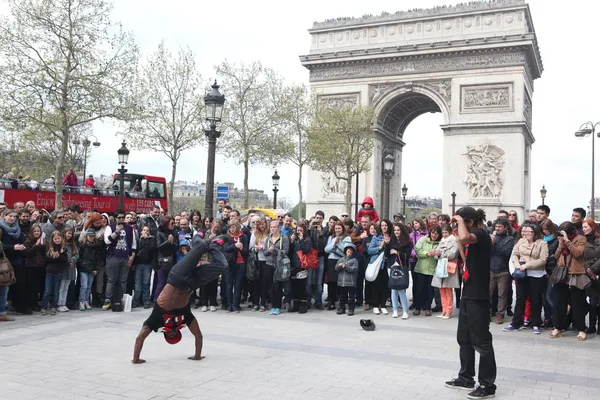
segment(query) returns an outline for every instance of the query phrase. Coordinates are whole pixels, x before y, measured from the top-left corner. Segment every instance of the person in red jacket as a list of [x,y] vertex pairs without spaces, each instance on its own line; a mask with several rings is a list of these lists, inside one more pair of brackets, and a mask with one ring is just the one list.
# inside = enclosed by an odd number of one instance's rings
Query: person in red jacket
[[95,188],[96,184],[95,180],[92,174],[91,173],[85,181],[85,187],[91,188]]
[[62,182],[62,185],[74,187],[78,187],[78,179],[75,173],[73,168],[70,168],[69,172],[67,174],[64,178]]
[[378,222],[379,218],[378,214],[374,207],[374,203],[372,198],[367,196],[363,201],[361,205],[361,208],[358,212],[356,218],[357,221],[361,221],[362,216],[369,216],[374,223]]

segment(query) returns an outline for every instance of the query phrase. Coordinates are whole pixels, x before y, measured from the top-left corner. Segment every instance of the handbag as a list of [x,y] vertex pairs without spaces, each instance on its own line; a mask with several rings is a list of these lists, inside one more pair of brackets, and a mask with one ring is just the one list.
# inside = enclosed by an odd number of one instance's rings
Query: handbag
[[318,251],[312,248],[311,248],[309,252],[307,253],[302,252],[302,250],[297,251],[296,253],[300,261],[301,269],[315,269],[319,267]]
[[0,260],[0,286],[11,286],[16,282],[16,278],[14,273],[14,269],[5,254],[2,248],[2,256],[3,256]]
[[407,266],[400,264],[396,261],[390,269],[388,285],[388,288],[394,290],[406,290],[409,286],[409,271]]
[[453,261],[447,261],[447,266],[446,266],[448,274],[455,274],[457,269],[457,263]]
[[555,267],[550,277],[550,280],[553,284],[566,283],[568,278],[568,268],[566,267],[557,267],[559,266]]
[[447,262],[448,264],[447,258],[440,258],[437,263],[435,272],[435,276],[438,278],[443,279],[448,278]]
[[[522,270],[518,268],[515,266],[514,270],[511,275],[515,279],[525,279],[527,276],[527,270]],[[530,252],[530,259],[535,248],[535,242]],[[520,260],[519,265],[523,265],[526,263]]]
[[259,266],[258,253],[255,251],[251,251],[246,264],[246,279],[253,281],[257,279],[259,275]]
[[163,270],[163,269],[167,272],[169,272],[173,265],[173,260],[172,256],[167,256],[169,257],[158,257],[158,266],[157,270]]
[[369,263],[365,272],[365,279],[370,282],[374,282],[376,280],[379,273],[380,268],[383,262],[384,258],[385,255],[383,251],[379,254],[379,255],[373,262]]

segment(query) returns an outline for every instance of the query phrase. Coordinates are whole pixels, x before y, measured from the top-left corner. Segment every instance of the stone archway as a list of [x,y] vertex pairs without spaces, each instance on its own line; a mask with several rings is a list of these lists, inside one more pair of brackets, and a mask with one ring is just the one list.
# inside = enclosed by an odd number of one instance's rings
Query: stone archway
[[[451,205],[450,193],[456,192],[457,207],[468,205],[485,208],[491,217],[501,208],[518,209],[521,219],[530,200],[530,153],[534,138],[532,134],[532,113],[533,81],[541,76],[543,69],[529,7],[523,0],[497,0],[493,2],[478,2],[358,18],[345,18],[316,23],[309,31],[312,36],[311,53],[300,57],[302,64],[309,69],[311,86],[324,101],[375,106],[377,121],[374,131],[377,139],[371,153],[371,170],[360,177],[359,198],[368,195],[374,197],[377,204],[382,204],[383,154],[392,152],[396,160],[390,195],[390,212],[400,211],[403,134],[410,122],[425,112],[441,112],[443,116],[444,164],[442,178],[444,211],[449,213]],[[322,209],[328,214],[339,213],[343,203],[343,190],[324,190],[325,184],[320,188],[316,185],[308,185],[307,213]],[[331,178],[309,170],[309,180],[327,182],[332,188]]]

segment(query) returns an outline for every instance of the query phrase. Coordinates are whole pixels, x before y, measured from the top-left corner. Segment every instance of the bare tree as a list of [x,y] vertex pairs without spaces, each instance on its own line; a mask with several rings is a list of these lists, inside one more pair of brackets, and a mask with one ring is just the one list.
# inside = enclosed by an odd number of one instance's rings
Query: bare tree
[[0,19],[0,115],[26,129],[54,136],[61,144],[58,160],[55,167],[56,184],[56,208],[62,207],[62,187],[60,183],[73,127],[106,118],[125,120],[129,118],[132,103],[128,92],[136,72],[138,52],[131,34],[124,32],[118,24],[111,23],[110,14],[112,5],[104,0],[7,0],[10,8],[10,16]]
[[262,66],[261,62],[255,62],[249,65],[245,64],[235,65],[226,61],[215,68],[222,84],[221,89],[227,98],[222,121],[225,131],[221,137],[219,151],[227,157],[233,158],[244,166],[244,209],[249,207],[249,189],[248,185],[249,165],[254,164],[269,164],[274,165],[283,159],[281,152],[282,146],[280,141],[285,140],[284,135],[278,135],[278,130],[283,126],[282,112],[284,105],[284,89],[282,79],[271,69]]
[[342,181],[346,183],[345,198],[346,211],[351,214],[352,177],[369,170],[370,155],[373,145],[372,125],[374,116],[374,111],[372,107],[336,106],[320,103],[311,121],[311,127],[308,134],[308,150],[310,155],[312,168],[331,174],[335,180]]
[[283,159],[294,164],[298,167],[298,193],[299,197],[298,204],[298,216],[303,217],[306,210],[303,208],[302,179],[304,166],[308,165],[311,160],[308,150],[308,134],[310,126],[310,119],[315,110],[315,97],[311,95],[307,86],[303,84],[301,85],[293,85],[286,88],[284,99],[284,109],[282,112],[284,122],[283,131],[287,140],[280,142],[284,146],[278,153],[282,155]]
[[177,163],[183,151],[200,145],[204,136],[202,109],[205,86],[196,68],[195,56],[191,50],[180,48],[176,56],[166,49],[163,41],[159,45],[157,51],[149,56],[147,62],[142,68],[136,91],[140,108],[138,117],[131,121],[128,137],[135,148],[148,149],[165,154],[172,162],[171,178],[168,190],[169,210],[173,199],[173,190],[177,169]]

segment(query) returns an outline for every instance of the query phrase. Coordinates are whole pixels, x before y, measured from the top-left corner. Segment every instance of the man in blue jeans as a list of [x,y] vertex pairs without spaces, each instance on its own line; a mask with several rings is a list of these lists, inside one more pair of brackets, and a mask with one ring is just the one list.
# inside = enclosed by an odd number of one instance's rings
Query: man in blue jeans
[[158,297],[151,315],[144,323],[135,343],[132,363],[139,364],[146,362],[140,356],[144,341],[151,332],[161,328],[166,342],[170,344],[177,344],[182,338],[181,330],[186,324],[194,336],[196,349],[195,355],[187,358],[191,360],[200,360],[204,358],[202,355],[203,339],[198,323],[190,309],[190,298],[192,293],[200,287],[218,278],[228,268],[228,263],[222,252],[222,245],[230,240],[225,236],[219,236],[208,242],[200,242],[193,247],[182,260],[173,266],[167,278],[167,283]]

